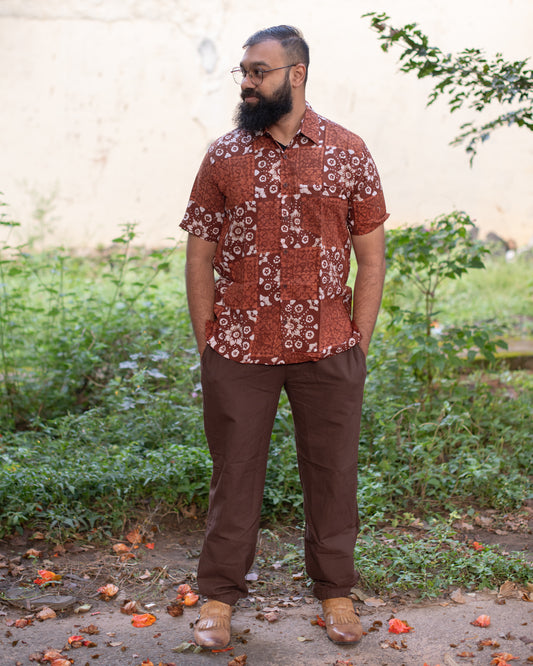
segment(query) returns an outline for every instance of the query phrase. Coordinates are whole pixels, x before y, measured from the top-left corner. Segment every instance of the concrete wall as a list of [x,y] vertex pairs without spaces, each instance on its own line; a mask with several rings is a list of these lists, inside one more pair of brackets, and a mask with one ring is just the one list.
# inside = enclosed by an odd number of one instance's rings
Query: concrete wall
[[524,129],[501,129],[481,148],[472,170],[464,149],[448,147],[461,121],[475,119],[474,113],[451,117],[444,102],[425,108],[430,83],[398,72],[398,50],[384,55],[367,19],[360,18],[365,11],[387,11],[397,24],[414,21],[445,51],[479,46],[491,54],[501,51],[508,60],[530,55],[533,6],[531,0],[383,0],[331,0],[270,0],[267,5],[251,0],[0,0],[0,187],[12,217],[23,223],[12,241],[27,239],[87,248],[108,243],[126,222],[139,222],[140,240],[148,245],[164,245],[167,237],[176,237],[194,175],[209,142],[228,129],[239,92],[227,71],[241,60],[241,43],[256,29],[279,23],[293,23],[302,29],[312,48],[308,98],[315,109],[364,136],[381,170],[392,224],[417,223],[456,208],[468,211],[485,232],[492,230],[523,245],[533,236],[533,134]]

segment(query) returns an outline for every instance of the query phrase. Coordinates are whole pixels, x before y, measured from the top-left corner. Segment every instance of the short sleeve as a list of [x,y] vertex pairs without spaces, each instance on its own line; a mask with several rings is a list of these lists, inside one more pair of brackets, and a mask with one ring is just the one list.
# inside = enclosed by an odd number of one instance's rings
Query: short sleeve
[[195,180],[184,216],[179,226],[191,234],[212,242],[218,242],[224,217],[225,199],[217,184],[215,165],[209,151],[203,160]]
[[389,216],[386,210],[386,206],[380,178],[374,161],[364,142],[352,158],[357,176],[350,202],[348,217],[348,227],[351,235],[364,235],[372,231],[386,221]]

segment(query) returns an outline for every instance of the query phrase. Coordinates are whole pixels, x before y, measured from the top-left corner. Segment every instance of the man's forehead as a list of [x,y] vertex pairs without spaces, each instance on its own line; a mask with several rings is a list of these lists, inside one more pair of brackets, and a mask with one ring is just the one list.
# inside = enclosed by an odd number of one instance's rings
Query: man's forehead
[[280,63],[284,64],[285,52],[280,42],[276,40],[265,40],[247,48],[244,53],[241,64],[254,65],[265,65],[272,66]]

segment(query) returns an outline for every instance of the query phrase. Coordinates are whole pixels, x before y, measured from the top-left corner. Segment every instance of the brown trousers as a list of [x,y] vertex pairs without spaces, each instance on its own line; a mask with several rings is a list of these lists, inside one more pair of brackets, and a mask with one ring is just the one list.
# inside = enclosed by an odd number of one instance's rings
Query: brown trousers
[[306,570],[314,585],[313,592],[318,599],[346,596],[358,578],[354,568],[353,553],[359,525],[356,500],[358,445],[366,365],[363,351],[357,346],[350,350],[315,362],[272,366],[238,363],[224,358],[208,347],[202,356],[202,379],[205,431],[213,462],[209,510],[205,537],[198,568],[198,584],[201,595],[230,604],[247,595],[246,575],[252,566],[255,554],[271,433],[282,387],[286,390],[293,414],[299,471],[304,497]]

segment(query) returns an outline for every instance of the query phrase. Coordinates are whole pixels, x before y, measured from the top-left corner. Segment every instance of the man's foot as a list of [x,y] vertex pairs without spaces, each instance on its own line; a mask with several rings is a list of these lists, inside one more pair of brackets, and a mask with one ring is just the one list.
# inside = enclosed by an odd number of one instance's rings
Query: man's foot
[[200,608],[200,614],[194,625],[194,638],[197,645],[208,648],[214,648],[221,649],[226,647],[230,644],[231,628],[231,619],[232,607],[228,604],[214,600],[209,600]]
[[341,597],[337,598],[333,598],[322,601],[322,606],[328,638],[338,644],[352,644],[357,642],[361,639],[363,632],[360,621],[354,610],[352,601],[346,597]]

